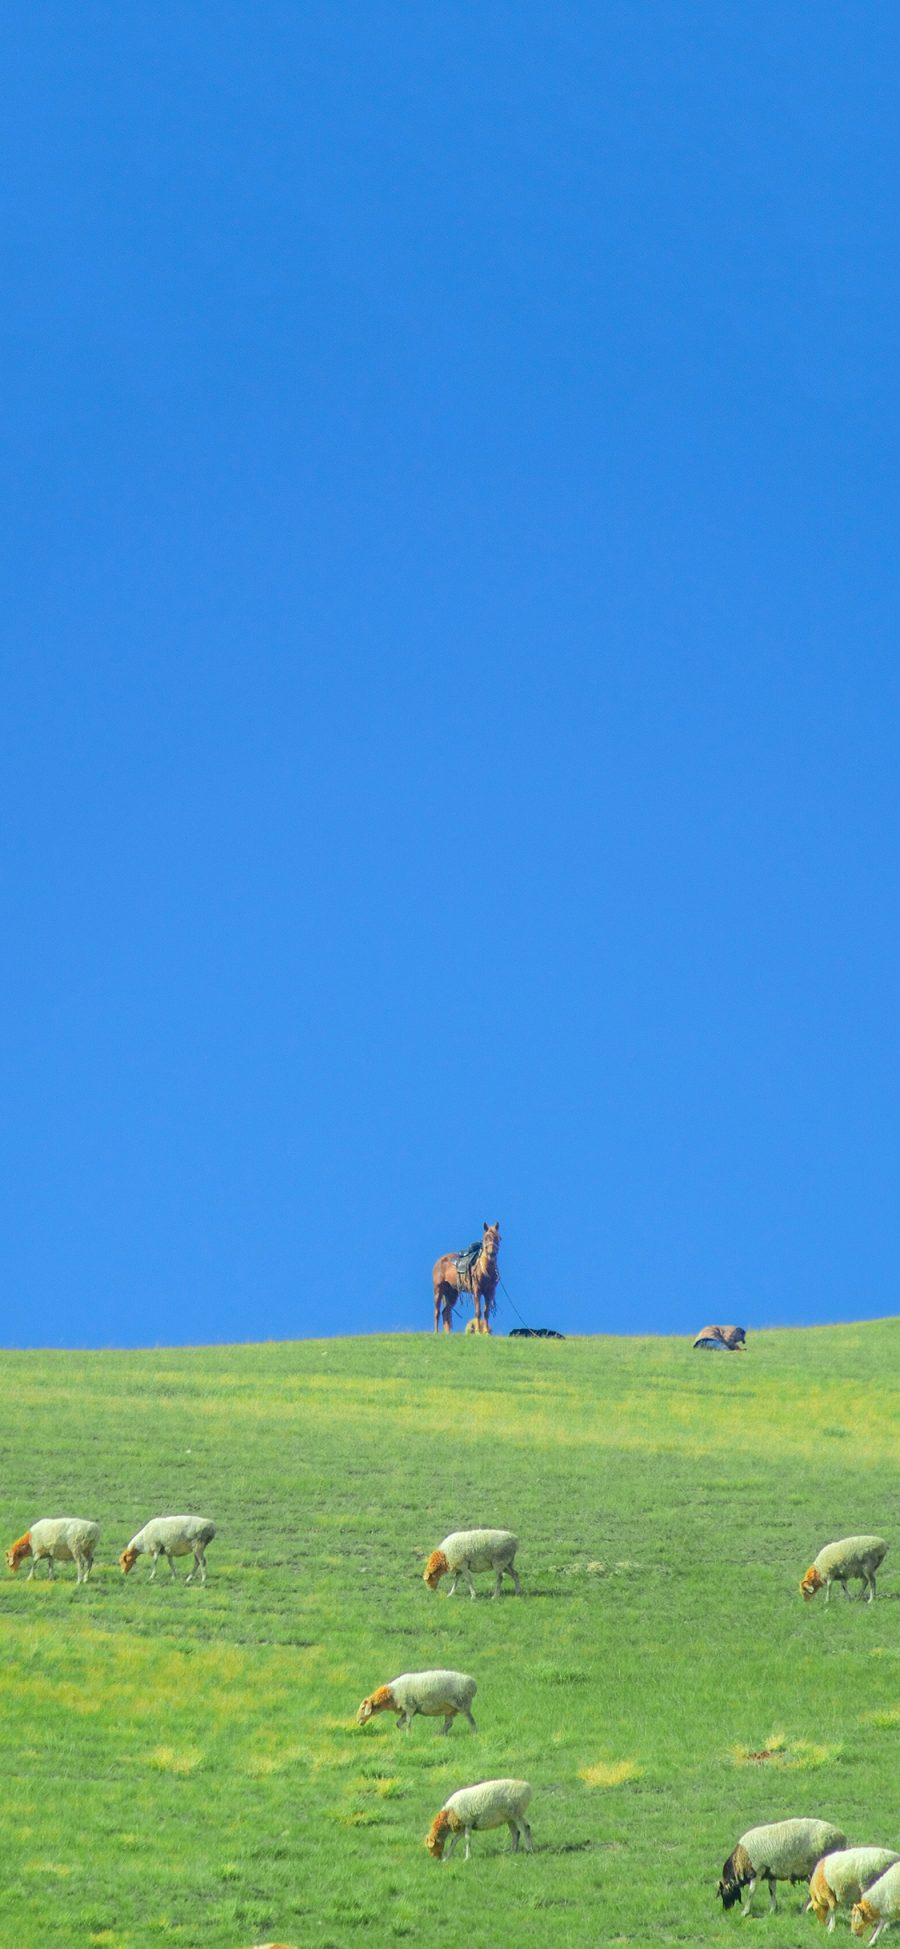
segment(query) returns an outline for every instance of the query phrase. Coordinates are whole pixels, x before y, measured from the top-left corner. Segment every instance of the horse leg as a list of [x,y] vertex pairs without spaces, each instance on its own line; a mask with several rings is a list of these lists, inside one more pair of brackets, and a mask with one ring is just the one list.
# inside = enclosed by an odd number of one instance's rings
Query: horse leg
[[453,1289],[445,1283],[443,1287],[443,1329],[446,1334],[452,1332],[452,1316],[454,1301]]
[[440,1282],[434,1284],[434,1332],[439,1333],[442,1290]]

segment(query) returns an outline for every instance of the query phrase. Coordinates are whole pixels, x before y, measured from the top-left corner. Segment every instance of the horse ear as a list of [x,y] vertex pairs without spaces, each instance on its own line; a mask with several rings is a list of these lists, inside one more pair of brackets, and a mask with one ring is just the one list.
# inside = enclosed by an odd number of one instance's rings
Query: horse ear
[[484,1220],[483,1226],[483,1230],[486,1231],[490,1229],[489,1222]]

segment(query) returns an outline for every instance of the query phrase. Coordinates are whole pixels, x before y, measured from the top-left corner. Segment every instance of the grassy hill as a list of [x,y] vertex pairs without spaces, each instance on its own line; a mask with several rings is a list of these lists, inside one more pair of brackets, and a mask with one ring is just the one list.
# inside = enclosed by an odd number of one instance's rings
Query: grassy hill
[[[6,1354],[0,1432],[0,1539],[5,1545],[41,1514],[80,1513],[102,1522],[94,1580],[76,1592],[72,1567],[0,1581],[2,1829],[0,1945],[184,1945],[229,1949],[273,1937],[322,1949],[438,1939],[443,1948],[728,1941],[744,1926],[713,1898],[723,1858],[746,1826],[791,1814],[823,1813],[860,1841],[900,1845],[900,1523],[897,1512],[900,1321],[753,1336],[746,1357],[692,1354],[688,1343],[654,1339],[554,1343],[394,1337],[182,1352]],[[455,1787],[508,1772],[533,1781],[534,1858],[508,1857],[506,1832],[475,1836],[473,1861],[433,1864],[421,1844],[432,1816]],[[451,1529],[486,1524],[516,1529],[525,1600],[430,1596],[420,1578],[426,1553]],[[477,1676],[476,1736],[459,1721],[447,1740],[421,1718],[404,1737],[386,1716],[356,1728],[359,1699],[401,1670],[456,1665]],[[117,1570],[117,1551],[151,1514],[188,1508],[218,1522],[207,1588]],[[877,1604],[801,1602],[797,1581],[823,1541],[866,1529],[892,1540]],[[819,1936],[791,1893],[765,1935],[772,1948]]]

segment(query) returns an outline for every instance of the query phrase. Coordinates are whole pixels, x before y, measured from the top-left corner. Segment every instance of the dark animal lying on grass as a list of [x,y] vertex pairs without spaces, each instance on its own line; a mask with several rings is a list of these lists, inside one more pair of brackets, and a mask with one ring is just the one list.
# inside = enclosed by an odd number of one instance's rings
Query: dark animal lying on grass
[[707,1325],[701,1330],[693,1344],[695,1349],[741,1351],[745,1350],[746,1332],[742,1327],[732,1325],[728,1326]]

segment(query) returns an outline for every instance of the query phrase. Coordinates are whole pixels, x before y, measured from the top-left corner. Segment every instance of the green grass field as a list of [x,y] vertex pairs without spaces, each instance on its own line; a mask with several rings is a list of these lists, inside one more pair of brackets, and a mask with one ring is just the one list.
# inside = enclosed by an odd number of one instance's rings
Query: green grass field
[[[121,1949],[171,1942],[227,1949],[269,1939],[336,1949],[428,1938],[447,1948],[729,1941],[750,1926],[776,1947],[821,1937],[788,1890],[778,1919],[746,1925],[715,1902],[717,1873],[739,1833],[756,1822],[812,1812],[836,1820],[854,1840],[900,1846],[900,1525],[897,1521],[900,1322],[754,1335],[746,1356],[695,1355],[686,1341],[599,1339],[558,1343],[405,1336],[179,1352],[6,1354],[1,1446],[3,1546],[41,1515],[84,1513],[103,1525],[93,1581],[76,1592],[72,1565],[0,1582],[3,1794],[0,1941],[4,1949],[99,1944]],[[432,1816],[454,1788],[502,1773],[531,1779],[534,1857],[510,1857],[506,1830],[475,1836],[472,1862],[432,1863],[422,1843]],[[431,1595],[420,1580],[426,1554],[450,1529],[487,1524],[516,1529],[525,1599]],[[477,1676],[476,1736],[460,1720],[446,1740],[422,1718],[403,1737],[386,1716],[355,1726],[360,1698],[401,1670],[455,1665]],[[124,1581],[117,1552],[151,1514],[186,1509],[214,1517],[207,1588],[148,1581],[146,1559]],[[797,1581],[825,1540],[870,1529],[892,1541],[876,1604],[801,1602]]]

